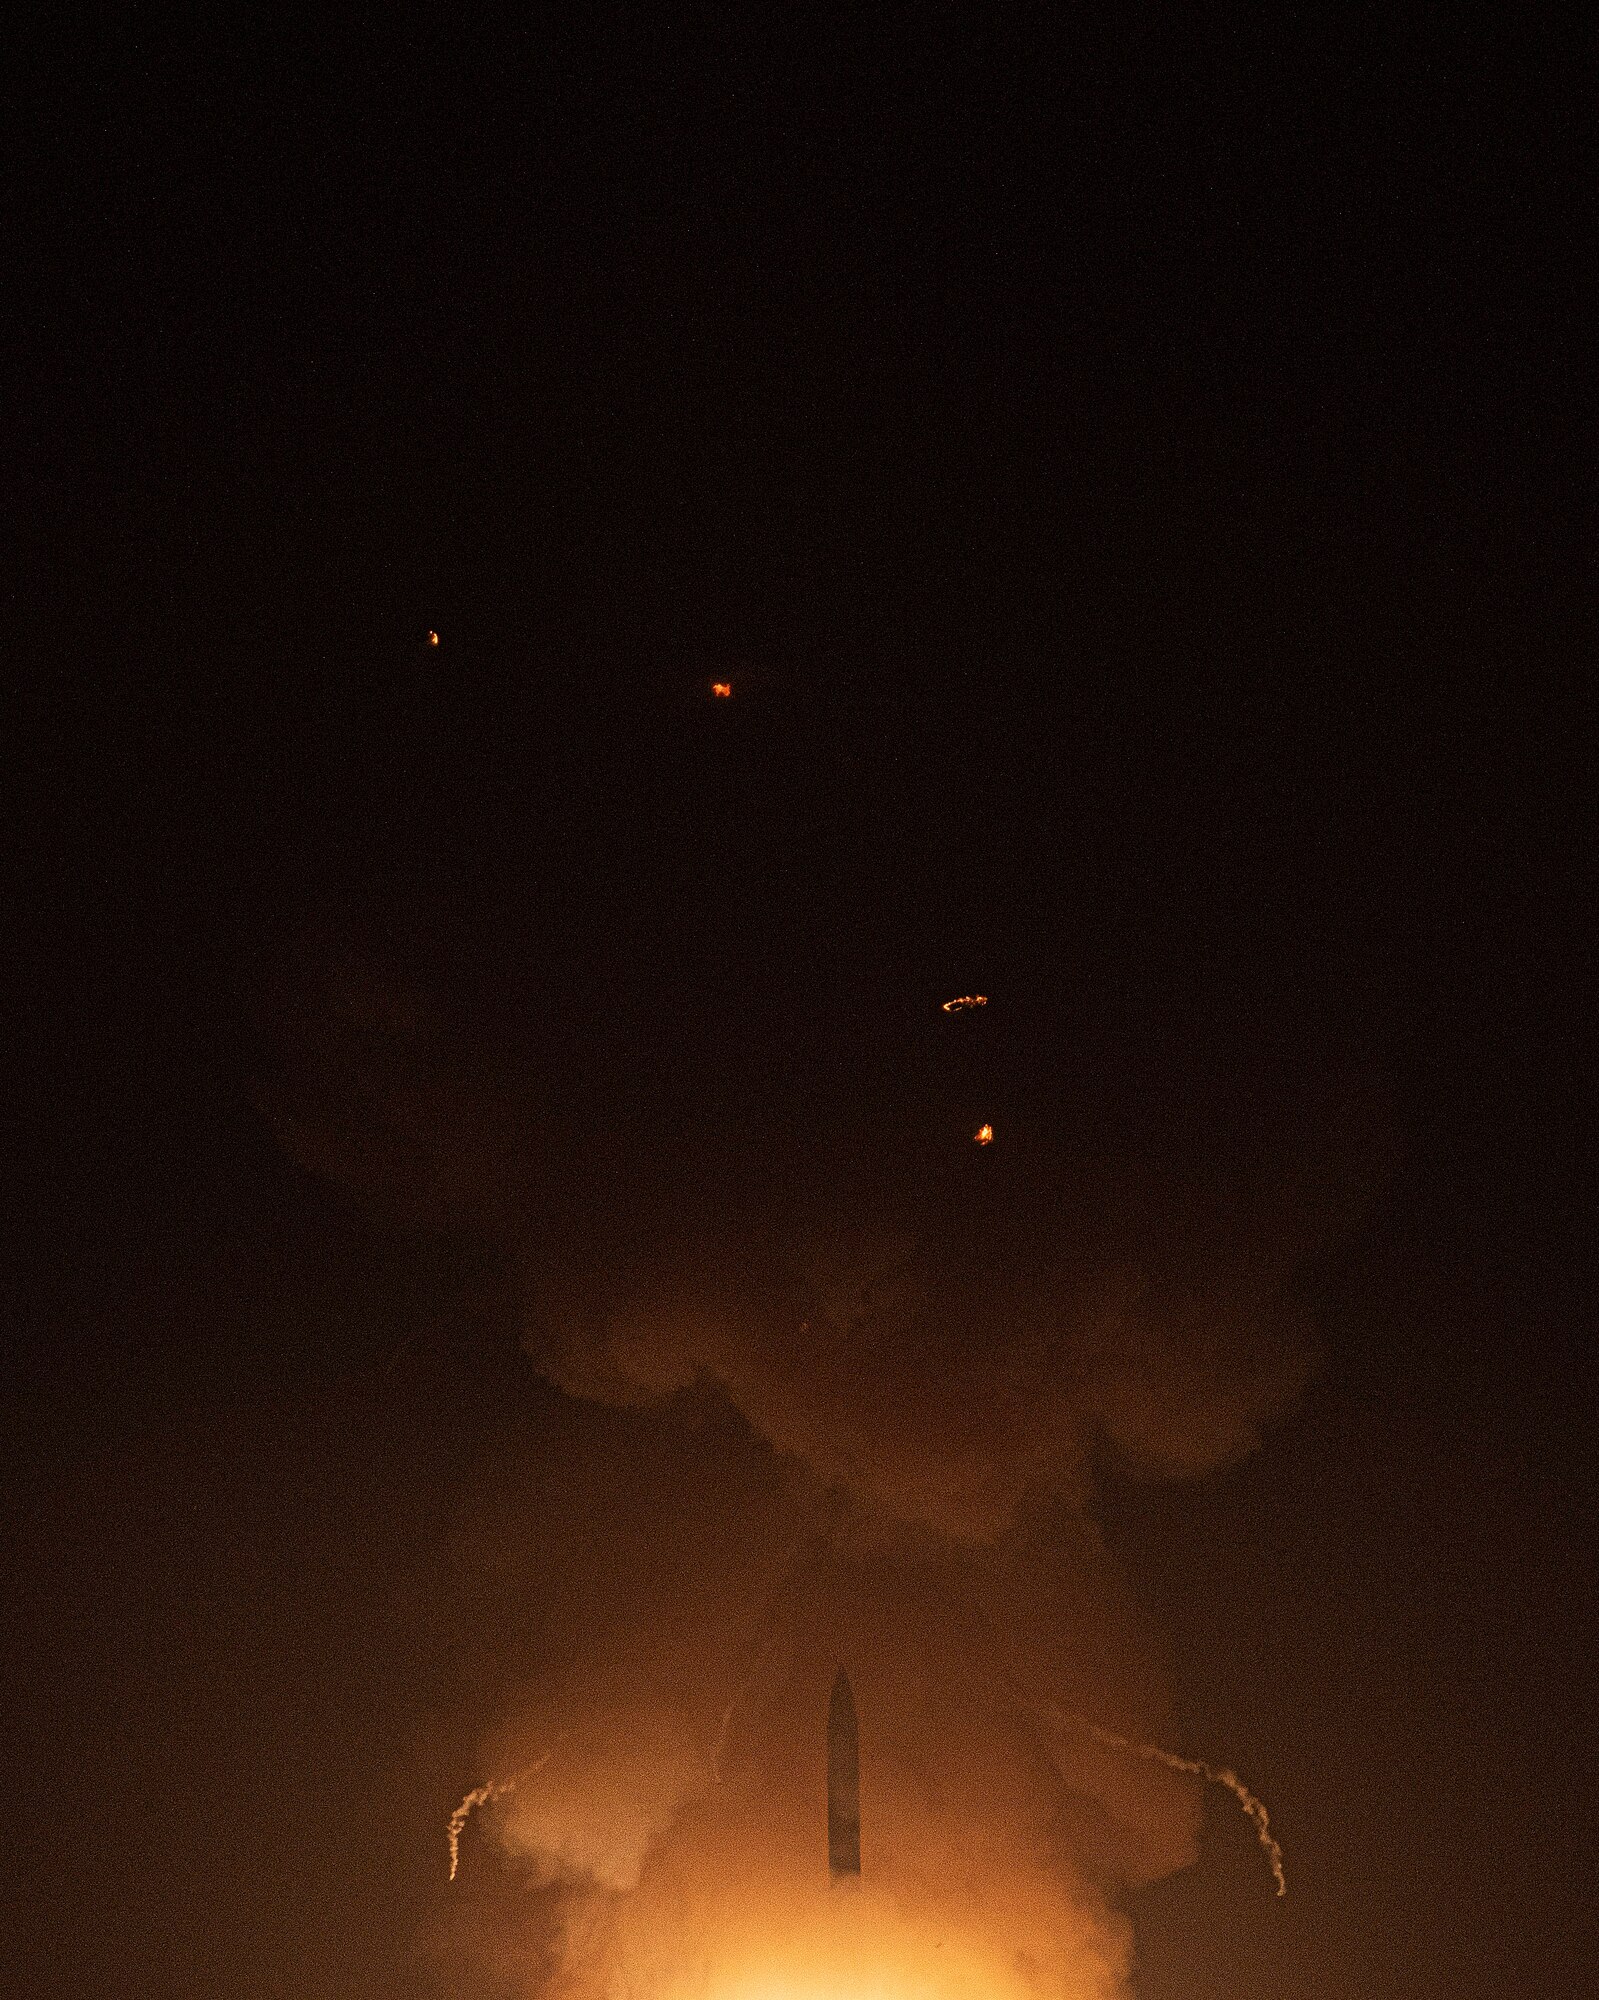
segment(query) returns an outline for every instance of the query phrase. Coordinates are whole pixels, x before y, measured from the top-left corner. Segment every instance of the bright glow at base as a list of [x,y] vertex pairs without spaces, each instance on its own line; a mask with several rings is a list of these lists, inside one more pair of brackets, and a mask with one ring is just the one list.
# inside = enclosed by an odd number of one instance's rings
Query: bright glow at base
[[711,2000],[922,2000],[922,1996],[949,1990],[932,1984],[922,1984],[904,1977],[847,1975],[834,1979],[814,1976],[775,1977],[710,1988]]
[[966,1922],[930,1923],[870,1895],[845,1897],[834,1891],[818,1923],[796,1928],[785,1945],[777,1931],[711,1941],[709,1950],[696,1951],[686,1936],[678,1937],[679,1959],[663,1950],[649,1968],[636,1964],[628,1970],[645,1973],[652,2000],[1038,2000],[1043,1989],[1055,2000],[1106,2000],[1121,1992],[1122,1953],[1105,1953],[1106,1938],[1080,1933],[1076,1954],[1058,1933],[1047,1942],[1001,1920],[989,1927]]

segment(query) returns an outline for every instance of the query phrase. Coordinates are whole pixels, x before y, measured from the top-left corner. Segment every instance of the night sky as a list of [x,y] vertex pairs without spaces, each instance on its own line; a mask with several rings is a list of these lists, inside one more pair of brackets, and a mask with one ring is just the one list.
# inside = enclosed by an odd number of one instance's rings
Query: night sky
[[[34,1995],[400,1996],[529,1994],[453,1957],[441,1829],[511,1701],[540,1674],[538,1569],[502,1553],[541,1467],[581,1460],[633,1490],[632,1416],[563,1395],[541,1329],[658,1281],[670,1245],[711,1240],[741,1284],[801,1191],[936,1242],[955,1371],[981,1366],[981,1298],[1033,1299],[1061,1189],[1132,1189],[1159,1284],[1278,1268],[1308,1367],[1249,1453],[1175,1482],[1101,1440],[1087,1503],[1161,1660],[1175,1742],[1241,1771],[1271,1803],[1293,1887],[1278,1904],[1245,1821],[1211,1800],[1197,1862],[1131,1895],[1138,2000],[1462,2000],[1582,1989],[1594,1959],[1595,1378],[1587,1176],[1594,746],[1586,716],[1593,367],[1578,295],[1592,245],[1581,52],[1528,22],[1490,33],[1370,16],[1154,26],[942,8],[763,30],[738,10],[597,11],[509,36],[222,22],[165,37],[135,18],[71,46],[42,26],[3,65],[8,257],[3,829],[3,1432],[12,1851],[0,1959]],[[1313,1221],[1280,1219],[1273,1189],[1303,1172]],[[1138,1234],[1122,1212],[1105,1222],[1107,1270]],[[991,997],[978,1021],[939,1014],[962,991]]]

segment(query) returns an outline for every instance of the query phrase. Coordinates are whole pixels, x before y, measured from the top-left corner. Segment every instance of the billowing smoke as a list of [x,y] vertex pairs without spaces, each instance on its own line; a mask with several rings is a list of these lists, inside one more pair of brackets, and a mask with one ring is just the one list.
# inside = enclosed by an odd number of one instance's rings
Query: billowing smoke
[[[1006,1081],[1013,1103],[992,1149],[971,1149],[966,1106],[918,1127],[894,1078],[864,1069],[820,1103],[776,1086],[759,1111],[714,1085],[714,1054],[651,1083],[455,1021],[372,957],[322,951],[287,985],[276,1014],[280,1070],[262,1099],[294,1156],[433,1226],[470,1230],[495,1244],[513,1283],[529,1362],[561,1393],[560,1412],[467,1532],[526,1599],[539,1665],[495,1698],[477,1765],[439,1806],[440,1864],[472,1912],[475,1883],[498,1885],[480,1920],[458,1913],[447,1932],[487,1992],[663,2000],[859,1991],[1109,2000],[1128,1991],[1128,1891],[1193,1862],[1206,1775],[1258,1806],[1224,1762],[1168,1753],[1170,1716],[1157,1652],[1093,1524],[1098,1476],[1191,1478],[1246,1453],[1306,1378],[1312,1346],[1294,1304],[1295,1271],[1346,1212],[1370,1143],[1340,1094],[1224,1081],[1125,1091],[1059,1053]],[[861,1720],[863,1893],[831,1891],[826,1868],[823,1722],[838,1665],[849,1671]],[[504,1932],[507,1887],[522,1905],[513,1950]]]

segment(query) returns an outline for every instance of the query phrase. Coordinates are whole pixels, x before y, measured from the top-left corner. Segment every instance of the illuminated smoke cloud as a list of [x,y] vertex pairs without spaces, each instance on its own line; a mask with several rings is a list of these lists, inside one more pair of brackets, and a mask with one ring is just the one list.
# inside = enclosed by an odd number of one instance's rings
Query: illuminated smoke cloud
[[[1121,2000],[1130,1968],[1127,1892],[1193,1861],[1203,1778],[1230,1788],[1252,1817],[1281,1887],[1281,1856],[1259,1801],[1227,1768],[1171,1751],[1167,1699],[1151,1643],[1091,1519],[1095,1471],[1106,1461],[1133,1476],[1187,1478],[1246,1454],[1304,1381],[1312,1350],[1292,1297],[1297,1267],[1346,1213],[1370,1145],[1320,1103],[1235,1120],[1185,1106],[1126,1141],[1115,1119],[1084,1110],[1075,1143],[1007,1186],[906,1169],[868,1129],[744,1132],[734,1121],[623,1118],[598,1084],[593,1101],[507,1062],[395,981],[344,958],[294,985],[279,1012],[286,1059],[263,1099],[293,1156],[411,1217],[493,1241],[515,1281],[530,1359],[563,1400],[462,1528],[464,1545],[537,1631],[537,1667],[505,1691],[447,1838],[456,1898],[493,1874],[521,1887],[538,1939],[508,1955],[488,1915],[472,1958],[482,1994],[806,2000],[835,1992]],[[860,1708],[863,1894],[846,1908],[827,1891],[823,1737],[829,1687],[845,1664]],[[449,1935],[457,1971],[473,1927],[469,1906]]]

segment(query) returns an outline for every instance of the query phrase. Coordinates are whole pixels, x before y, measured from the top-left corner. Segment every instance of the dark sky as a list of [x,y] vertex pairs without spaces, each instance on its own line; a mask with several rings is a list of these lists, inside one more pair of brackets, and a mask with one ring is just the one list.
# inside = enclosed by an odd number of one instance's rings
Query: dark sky
[[[712,8],[651,29],[610,11],[512,36],[237,25],[14,45],[3,64],[8,230],[3,958],[5,1667],[20,1735],[4,1954],[32,1993],[370,1996],[437,1992],[411,1941],[436,1886],[438,1808],[486,1722],[516,1608],[451,1573],[485,1643],[436,1615],[460,1494],[562,1419],[522,1354],[504,1263],[472,1225],[319,1180],[281,1147],[270,1116],[300,969],[319,953],[375,954],[438,993],[487,1073],[533,1067],[554,1134],[603,1125],[621,1158],[701,1119],[719,1131],[883,1127],[905,1158],[991,1101],[1027,1168],[1080,1088],[1194,1122],[1242,1076],[1271,1104],[1310,1078],[1357,1077],[1393,1132],[1361,1213],[1300,1274],[1324,1356],[1309,1392],[1254,1459],[1188,1487],[1109,1482],[1099,1515],[1165,1642],[1185,1738],[1238,1763],[1273,1801],[1298,1883],[1282,1909],[1262,1896],[1248,1836],[1218,1818],[1200,1864],[1138,1900],[1142,2000],[1574,1992],[1593,1960],[1594,1367],[1586,1189],[1593,743],[1584,716],[1592,368],[1579,303],[1592,196],[1573,160],[1582,64],[1551,35],[1352,16],[1190,31],[896,8],[868,26],[764,29]],[[980,1062],[931,1054],[922,1014],[965,987],[997,999]]]

